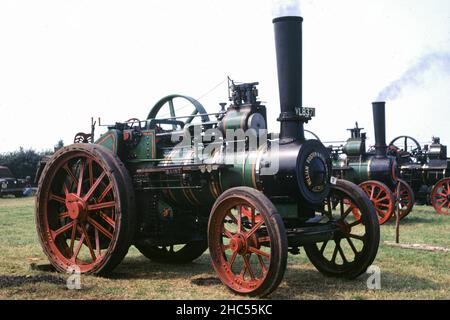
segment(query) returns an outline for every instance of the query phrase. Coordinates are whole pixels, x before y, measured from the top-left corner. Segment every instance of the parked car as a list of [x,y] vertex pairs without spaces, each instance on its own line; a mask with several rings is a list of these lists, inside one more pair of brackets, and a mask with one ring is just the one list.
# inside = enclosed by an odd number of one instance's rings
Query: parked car
[[13,195],[16,197],[23,197],[25,188],[29,187],[29,179],[16,179],[8,167],[0,166],[0,197],[7,195]]

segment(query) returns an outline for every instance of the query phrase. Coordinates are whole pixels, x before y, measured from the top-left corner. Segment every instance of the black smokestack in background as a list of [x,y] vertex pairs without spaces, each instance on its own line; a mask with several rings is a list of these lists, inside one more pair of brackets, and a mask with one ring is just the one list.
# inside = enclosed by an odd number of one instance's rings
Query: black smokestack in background
[[373,115],[375,135],[375,139],[376,157],[386,157],[387,152],[386,137],[386,127],[385,106],[386,102],[373,102]]
[[280,136],[280,140],[304,140],[304,130],[303,125],[296,112],[296,108],[301,110],[302,104],[302,26],[303,18],[295,16],[290,16],[286,17],[280,17],[273,20],[275,33],[275,43],[276,47],[279,91],[281,112],[279,120],[281,123]]

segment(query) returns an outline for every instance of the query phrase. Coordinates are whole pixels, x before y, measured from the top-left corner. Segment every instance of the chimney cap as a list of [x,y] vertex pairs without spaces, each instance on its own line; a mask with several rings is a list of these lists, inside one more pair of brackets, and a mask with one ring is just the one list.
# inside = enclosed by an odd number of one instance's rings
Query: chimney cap
[[278,17],[274,19],[273,18],[273,23],[288,21],[298,22],[302,22],[303,20],[303,18],[299,16],[281,16],[283,17]]

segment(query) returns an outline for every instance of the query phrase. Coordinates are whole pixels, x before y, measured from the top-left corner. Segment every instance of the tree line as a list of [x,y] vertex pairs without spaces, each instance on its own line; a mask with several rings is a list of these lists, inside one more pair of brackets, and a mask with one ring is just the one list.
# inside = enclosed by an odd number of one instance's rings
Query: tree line
[[34,180],[37,169],[38,164],[42,159],[43,157],[51,155],[57,150],[63,147],[65,145],[61,139],[54,147],[54,150],[50,150],[38,151],[31,149],[26,150],[20,146],[19,150],[14,151],[5,153],[0,153],[0,166],[5,166],[9,168],[16,178],[23,178],[30,177],[32,182]]

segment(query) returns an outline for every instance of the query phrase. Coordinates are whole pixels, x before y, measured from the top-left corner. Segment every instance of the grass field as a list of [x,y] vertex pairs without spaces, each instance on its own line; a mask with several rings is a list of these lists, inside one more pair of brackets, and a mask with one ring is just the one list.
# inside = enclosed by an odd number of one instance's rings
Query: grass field
[[[30,267],[30,263],[48,263],[39,246],[34,226],[34,198],[19,199],[5,198],[0,200],[0,299],[241,299],[231,293],[217,280],[206,253],[192,264],[182,266],[160,265],[145,259],[133,246],[125,259],[109,278],[103,278],[87,276],[82,277],[82,290],[67,290],[65,283],[65,276],[55,273],[35,270]],[[411,250],[389,247],[383,241],[394,241],[395,227],[392,223],[381,227],[382,244],[374,264],[381,268],[382,290],[371,291],[366,288],[367,274],[354,281],[347,281],[326,278],[314,269],[303,253],[298,256],[290,256],[288,267],[284,280],[278,290],[268,298],[273,299],[450,299],[450,253]],[[450,217],[441,217],[430,208],[418,206],[414,211],[403,223],[401,229],[401,242],[418,243],[450,248]]]

